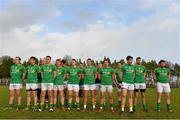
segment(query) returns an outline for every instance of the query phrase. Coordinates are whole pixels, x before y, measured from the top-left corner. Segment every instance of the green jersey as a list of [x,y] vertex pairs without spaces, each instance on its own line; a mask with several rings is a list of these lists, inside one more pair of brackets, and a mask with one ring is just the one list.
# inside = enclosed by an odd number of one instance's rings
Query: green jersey
[[92,66],[86,66],[86,68],[85,66],[83,70],[84,78],[84,84],[89,84],[87,85],[95,84],[95,80],[96,68]]
[[25,71],[25,67],[23,65],[19,64],[21,65],[18,65],[15,64],[11,66],[10,70],[11,80],[10,78],[10,83],[18,84],[22,84],[22,80],[23,74]]
[[113,68],[110,67],[106,68],[104,67],[99,70],[99,74],[101,75],[101,84],[104,85],[112,85],[112,76],[114,73],[114,72]]
[[135,66],[134,65],[124,64],[122,67],[122,82],[129,83],[130,84],[134,84],[135,72]]
[[53,83],[54,77],[55,66],[52,64],[48,65],[43,65],[41,66],[42,78],[42,83]]
[[64,67],[56,67],[56,76],[54,81],[54,85],[63,85],[64,78],[66,71]]
[[135,77],[134,82],[137,83],[145,83],[145,79],[144,75],[146,71],[146,68],[142,65],[136,65],[135,68]]
[[67,71],[68,76],[69,76],[68,80],[68,84],[79,84],[79,76],[81,72],[81,70],[77,67],[69,67]]
[[157,82],[164,83],[169,83],[169,74],[170,70],[168,68],[162,67],[164,68],[158,67],[155,71],[156,79],[157,77]]
[[122,82],[120,79],[120,71],[122,71],[118,68],[115,69],[116,78],[119,84],[120,83]]
[[38,74],[40,71],[40,70],[39,66],[35,65],[29,65],[28,67],[27,65],[26,71],[27,75],[27,79],[26,83],[38,83]]

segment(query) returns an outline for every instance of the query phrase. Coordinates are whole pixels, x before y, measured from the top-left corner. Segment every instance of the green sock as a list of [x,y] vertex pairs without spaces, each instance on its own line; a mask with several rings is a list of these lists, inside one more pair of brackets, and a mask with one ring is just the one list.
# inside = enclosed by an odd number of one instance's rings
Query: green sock
[[170,104],[167,104],[166,107],[167,107],[167,111],[171,110]]
[[157,103],[157,110],[160,110],[160,103]]
[[61,107],[64,107],[66,105],[62,104],[61,103]]
[[110,104],[110,109],[113,109],[113,104]]
[[57,108],[57,104],[54,104],[53,107],[56,108]]
[[68,108],[72,109],[70,108],[72,108],[72,104],[70,103],[68,103]]
[[44,111],[44,104],[41,104],[40,107],[41,110]]
[[133,108],[135,112],[137,109],[137,105],[135,103]]
[[146,104],[143,104],[143,110],[146,110],[147,108]]
[[121,106],[121,100],[118,100],[118,105]]
[[80,108],[80,104],[78,103],[76,103],[77,108]]
[[20,103],[19,105],[16,106],[20,109],[21,107]]
[[53,108],[53,104],[50,104],[49,107],[49,109],[52,109]]
[[66,98],[64,102],[66,106],[67,104],[68,106],[68,100]]

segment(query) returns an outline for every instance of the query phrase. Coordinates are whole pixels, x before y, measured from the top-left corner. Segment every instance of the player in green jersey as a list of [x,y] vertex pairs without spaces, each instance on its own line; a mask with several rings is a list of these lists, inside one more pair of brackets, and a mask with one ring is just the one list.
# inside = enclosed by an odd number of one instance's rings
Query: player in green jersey
[[27,107],[26,106],[25,110],[30,110],[31,98],[31,92],[32,92],[34,100],[34,104],[33,111],[37,111],[37,106],[38,108],[37,104],[38,106],[37,101],[38,101],[37,96],[38,80],[38,74],[40,71],[39,65],[38,67],[35,62],[36,62],[36,58],[32,56],[29,61],[30,63],[31,64],[27,66],[26,71],[27,78],[26,81],[26,93]]
[[155,70],[154,79],[157,83],[157,110],[159,113],[161,109],[161,105],[160,107],[162,93],[164,93],[166,97],[167,111],[168,112],[172,112],[172,110],[170,106],[170,93],[171,91],[169,83],[170,79],[170,71],[167,67],[166,69],[166,62],[164,60],[160,60],[159,63],[159,67],[156,69]]
[[116,79],[115,78],[115,74],[113,68],[109,67],[109,62],[106,58],[104,61],[104,65],[99,71],[99,77],[101,81],[101,95],[100,104],[100,108],[98,112],[103,112],[103,106],[105,99],[105,92],[107,92],[109,97],[110,107],[111,112],[114,113],[115,113],[113,106],[113,98],[112,93],[113,89],[112,84],[112,80]]
[[80,110],[79,97],[79,82],[81,75],[81,73],[79,67],[76,66],[76,60],[74,59],[72,59],[71,64],[72,65],[68,68],[67,73],[68,77],[67,75],[68,79],[68,110],[71,110],[72,106],[72,101],[73,91],[75,94],[76,102],[76,106],[78,111]]
[[88,97],[88,92],[92,92],[91,93],[92,100],[93,110],[95,110],[95,91],[96,87],[95,84],[95,80],[97,76],[96,72],[96,68],[93,66],[92,65],[92,61],[89,57],[87,60],[87,66],[85,66],[82,72],[83,72],[82,77],[83,75],[84,83],[84,107],[83,111],[86,110]]
[[53,110],[53,86],[55,70],[55,66],[52,64],[51,63],[51,58],[50,56],[46,56],[46,61],[45,65],[42,65],[41,68],[42,84],[41,82],[41,103],[39,111],[43,111],[44,110],[44,106],[46,91],[48,91],[49,103],[49,111],[52,112]]
[[54,86],[53,88],[54,92],[54,106],[53,108],[55,111],[56,107],[58,95],[58,91],[59,92],[61,105],[62,110],[65,111],[64,100],[64,87],[63,83],[64,85],[63,81],[64,82],[66,70],[65,71],[64,67],[61,66],[61,61],[62,60],[58,59],[56,61],[56,73],[55,71],[56,75],[55,73]]
[[16,58],[14,60],[15,64],[11,66],[10,70],[11,80],[10,78],[9,93],[9,103],[6,107],[5,109],[12,109],[12,107],[14,100],[15,90],[17,95],[17,100],[18,104],[16,110],[19,111],[21,107],[22,99],[21,89],[22,87],[22,82],[25,77],[24,71],[25,73],[25,67],[20,63],[21,59],[20,57],[15,57]]
[[145,99],[146,84],[145,85],[146,80],[145,82],[146,76],[146,68],[142,65],[141,61],[141,57],[137,57],[136,59],[135,72],[134,86],[135,88],[134,93],[135,91],[134,96],[134,105],[133,110],[136,111],[137,107],[137,102],[138,94],[139,90],[141,93],[141,97],[142,101],[143,111],[146,111],[147,113],[146,97]]
[[126,57],[127,63],[128,64],[123,64],[122,68],[121,72],[122,70],[122,79],[121,77],[122,81],[122,98],[121,113],[125,112],[124,111],[124,107],[125,107],[127,92],[129,96],[128,98],[129,100],[128,99],[129,103],[129,112],[132,113],[133,113],[133,101],[134,85],[135,70],[135,66],[133,65],[132,64],[133,58],[132,56],[128,56]]
[[122,67],[121,63],[118,63],[118,64],[115,70],[115,73],[116,77],[115,75],[116,79],[115,77],[117,83],[115,83],[117,87],[118,101],[118,105],[121,106],[122,95],[121,92],[121,87],[122,81],[120,80],[121,74],[121,69]]

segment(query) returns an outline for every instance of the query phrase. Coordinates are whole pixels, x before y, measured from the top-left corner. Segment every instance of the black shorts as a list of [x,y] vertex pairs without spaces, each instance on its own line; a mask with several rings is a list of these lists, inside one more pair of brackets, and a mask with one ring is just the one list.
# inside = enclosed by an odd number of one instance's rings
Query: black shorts
[[34,89],[29,89],[25,91],[37,91],[37,89],[32,90]]
[[134,89],[134,92],[138,92],[141,91],[139,92],[143,93],[147,90],[145,89]]

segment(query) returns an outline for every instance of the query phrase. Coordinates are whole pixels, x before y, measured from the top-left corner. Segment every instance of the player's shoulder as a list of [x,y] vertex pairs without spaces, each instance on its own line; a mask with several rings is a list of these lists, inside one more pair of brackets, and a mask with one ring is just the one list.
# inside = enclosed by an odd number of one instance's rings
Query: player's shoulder
[[153,70],[156,71],[160,70],[160,67],[158,67]]
[[126,67],[127,65],[127,63],[124,63],[122,66],[122,68]]
[[54,64],[50,64],[51,67],[55,67],[55,65]]
[[21,63],[19,67],[24,68],[26,67],[22,64]]

